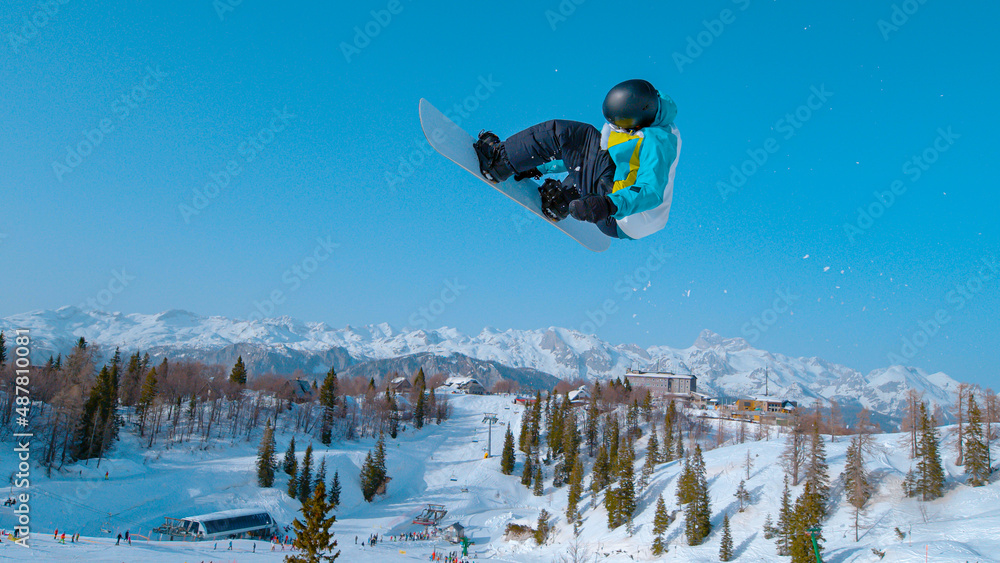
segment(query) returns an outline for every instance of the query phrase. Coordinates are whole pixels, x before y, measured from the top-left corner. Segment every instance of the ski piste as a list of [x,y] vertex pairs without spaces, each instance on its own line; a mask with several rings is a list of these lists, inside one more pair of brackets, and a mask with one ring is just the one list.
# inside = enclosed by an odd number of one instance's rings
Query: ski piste
[[538,183],[531,179],[516,181],[512,178],[498,184],[494,184],[483,177],[480,172],[478,158],[473,147],[474,138],[425,99],[419,101],[419,114],[422,129],[430,145],[438,152],[472,174],[481,181],[494,188],[592,251],[601,252],[608,249],[612,239],[601,232],[595,224],[578,221],[570,217],[558,222],[551,221],[542,214]]

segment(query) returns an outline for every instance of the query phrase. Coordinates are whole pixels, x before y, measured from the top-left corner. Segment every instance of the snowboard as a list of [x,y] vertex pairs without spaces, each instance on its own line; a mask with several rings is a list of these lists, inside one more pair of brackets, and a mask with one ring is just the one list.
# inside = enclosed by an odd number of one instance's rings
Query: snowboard
[[595,224],[578,221],[570,217],[558,222],[552,221],[543,215],[541,208],[541,199],[538,191],[539,183],[530,178],[515,182],[513,177],[496,185],[483,177],[480,171],[478,159],[473,144],[475,139],[446,116],[425,99],[419,101],[419,113],[422,130],[432,148],[470,173],[483,182],[502,193],[590,250],[600,252],[608,249],[612,239],[601,232]]

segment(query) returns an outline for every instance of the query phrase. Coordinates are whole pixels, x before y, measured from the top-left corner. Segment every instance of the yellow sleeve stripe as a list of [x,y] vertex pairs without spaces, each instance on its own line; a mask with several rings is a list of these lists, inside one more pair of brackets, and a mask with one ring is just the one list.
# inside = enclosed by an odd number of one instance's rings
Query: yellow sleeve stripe
[[636,139],[636,143],[629,161],[629,171],[625,179],[614,182],[612,193],[632,186],[635,182],[640,164],[639,159],[643,137],[638,135],[634,136],[622,132],[612,131],[609,136],[608,145],[609,148],[616,145]]

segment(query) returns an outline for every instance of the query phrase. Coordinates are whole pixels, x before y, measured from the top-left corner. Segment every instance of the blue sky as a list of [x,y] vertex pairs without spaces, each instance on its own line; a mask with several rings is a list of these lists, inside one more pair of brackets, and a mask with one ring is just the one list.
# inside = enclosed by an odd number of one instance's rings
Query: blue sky
[[[810,3],[752,0],[699,3],[601,2],[428,3],[417,0],[282,4],[200,0],[163,6],[147,2],[66,3],[6,2],[0,10],[0,120],[0,262],[0,316],[79,303],[129,313],[176,309],[245,318],[259,311],[342,326],[388,322],[398,327],[451,326],[476,334],[483,326],[521,329],[563,326],[594,332],[609,341],[688,346],[704,327],[785,354],[821,357],[865,370],[888,365],[893,353],[907,363],[986,385],[1000,369],[1000,280],[988,265],[1000,257],[995,169],[999,120],[994,99],[1000,71],[993,34],[1000,6],[989,2],[943,3],[864,2]],[[469,110],[461,125],[471,131],[490,127],[503,137],[548,118],[568,118],[600,124],[603,95],[617,81],[645,77],[677,101],[683,144],[670,223],[656,235],[593,255],[424,147],[416,112],[421,96],[442,108],[462,103]],[[750,173],[737,188],[733,168]]]

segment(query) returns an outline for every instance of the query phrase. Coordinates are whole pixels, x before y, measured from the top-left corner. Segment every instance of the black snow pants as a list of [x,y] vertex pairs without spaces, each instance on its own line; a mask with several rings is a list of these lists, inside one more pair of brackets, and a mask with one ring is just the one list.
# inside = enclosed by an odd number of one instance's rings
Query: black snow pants
[[[523,173],[553,160],[562,160],[569,174],[562,182],[564,189],[576,188],[583,197],[610,193],[614,183],[615,166],[607,152],[600,148],[600,131],[590,124],[566,120],[551,120],[530,127],[509,137],[503,143],[510,164],[517,173]],[[609,236],[618,238],[618,226],[613,216],[597,224],[601,231]]]

